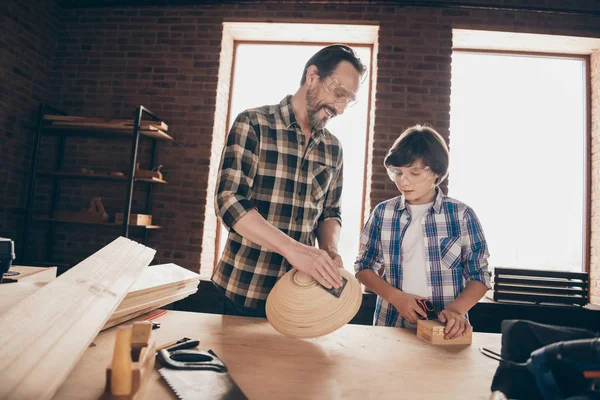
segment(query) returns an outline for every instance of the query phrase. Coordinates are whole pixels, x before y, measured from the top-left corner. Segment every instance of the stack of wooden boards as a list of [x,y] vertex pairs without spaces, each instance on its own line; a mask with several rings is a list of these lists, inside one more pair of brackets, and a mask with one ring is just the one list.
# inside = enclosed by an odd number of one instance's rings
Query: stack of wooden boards
[[104,326],[103,330],[139,316],[182,299],[196,292],[199,284],[199,275],[179,266],[172,264],[166,264],[151,266],[144,269],[123,300]]
[[[44,118],[44,124],[46,129],[68,130],[83,130],[103,132],[119,134],[129,134],[133,131],[134,123],[132,119],[110,119],[74,116],[52,115],[46,115]],[[174,140],[166,133],[168,130],[168,125],[161,121],[142,121],[140,125],[140,133],[146,136],[161,138],[161,139]]]
[[[99,331],[185,297],[196,292],[200,276],[173,264],[148,267],[155,254],[154,250],[125,238],[120,237],[54,280],[44,277],[47,282],[19,282],[0,285],[0,344],[0,376],[4,377],[0,390],[0,399],[47,399],[52,397]],[[25,295],[19,295],[15,289],[18,285],[26,285]],[[2,296],[5,287],[13,293],[9,296]]]

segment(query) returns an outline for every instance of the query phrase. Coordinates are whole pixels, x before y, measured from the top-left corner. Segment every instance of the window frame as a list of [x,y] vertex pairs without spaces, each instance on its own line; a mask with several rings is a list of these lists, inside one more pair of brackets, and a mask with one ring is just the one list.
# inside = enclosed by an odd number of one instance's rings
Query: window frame
[[[369,69],[369,79],[364,83],[368,83],[366,126],[365,145],[365,154],[363,170],[363,176],[362,195],[360,213],[360,227],[364,226],[366,200],[370,190],[367,188],[369,152],[369,144],[372,139],[372,133],[370,129],[371,123],[371,109],[374,81],[372,72],[377,60],[374,59],[375,49],[375,44],[371,43],[343,43],[353,48],[368,48],[371,54]],[[326,46],[336,44],[336,42],[289,41],[251,40],[234,39],[231,71],[229,79],[230,84],[227,104],[226,125],[225,138],[230,128],[229,123],[231,116],[231,102],[235,84],[235,72],[237,57],[237,50],[240,45],[274,45],[297,46]],[[217,217],[217,223],[212,271],[213,273],[220,259],[221,235],[222,225]],[[360,244],[360,229],[356,234],[357,240]]]
[[507,50],[478,49],[468,48],[453,48],[452,53],[488,54],[512,56],[538,57],[555,58],[578,60],[583,62],[584,92],[584,110],[585,115],[584,150],[584,206],[582,255],[583,265],[583,272],[586,272],[591,279],[591,243],[592,179],[592,126],[591,93],[591,70],[590,55],[586,54],[573,54],[546,52]]

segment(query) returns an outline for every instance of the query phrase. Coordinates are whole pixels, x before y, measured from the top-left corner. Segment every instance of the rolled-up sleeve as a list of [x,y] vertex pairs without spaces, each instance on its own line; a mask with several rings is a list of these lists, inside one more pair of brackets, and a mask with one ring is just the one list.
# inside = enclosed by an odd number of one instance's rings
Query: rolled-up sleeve
[[488,262],[489,254],[488,247],[481,224],[472,208],[467,208],[461,222],[462,263],[463,269],[463,276],[465,281],[476,280],[484,284],[488,289],[492,289],[491,282],[491,276],[488,270]]
[[381,208],[379,204],[372,212],[361,233],[359,253],[354,264],[355,274],[366,269],[372,269],[378,272],[383,265],[383,252],[381,244],[381,235],[380,212]]
[[[343,184],[343,158],[340,154],[338,165],[334,172],[330,186],[325,199],[323,211],[319,218],[319,222],[331,219],[337,220],[340,225],[342,225],[341,208],[341,200]],[[340,147],[340,153],[342,151]]]
[[217,189],[215,194],[216,214],[229,230],[243,215],[255,208],[250,200],[259,158],[259,144],[258,137],[250,121],[248,113],[244,112],[236,118],[228,135],[222,154],[217,180]]

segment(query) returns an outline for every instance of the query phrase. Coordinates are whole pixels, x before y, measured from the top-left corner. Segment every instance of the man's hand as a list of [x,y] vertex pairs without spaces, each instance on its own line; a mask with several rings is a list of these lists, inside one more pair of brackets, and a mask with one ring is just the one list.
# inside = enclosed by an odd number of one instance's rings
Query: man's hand
[[468,320],[461,314],[457,311],[450,308],[445,308],[439,315],[439,320],[446,325],[444,331],[445,334],[444,339],[453,339],[469,332],[470,329],[472,329],[470,324]]
[[341,257],[337,252],[336,250],[327,250],[327,252],[330,257],[334,262],[338,268],[344,268],[343,263],[343,261]]
[[425,319],[427,315],[425,311],[421,308],[417,302],[417,299],[421,299],[426,300],[426,298],[403,292],[397,289],[393,294],[390,299],[390,303],[397,309],[401,316],[407,320],[410,324],[416,324],[421,314]]
[[[326,251],[298,243],[290,247],[284,256],[293,267],[311,276],[327,289],[342,287],[342,278],[335,261],[330,257]],[[341,266],[341,256],[339,262]]]

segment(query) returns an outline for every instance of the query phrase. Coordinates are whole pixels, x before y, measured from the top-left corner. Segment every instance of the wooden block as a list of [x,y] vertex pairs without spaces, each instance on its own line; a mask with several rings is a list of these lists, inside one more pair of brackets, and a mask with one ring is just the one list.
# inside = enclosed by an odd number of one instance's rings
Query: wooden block
[[[141,226],[152,225],[152,216],[144,214],[130,214],[130,220],[129,225],[134,225]],[[115,213],[115,223],[122,223],[124,218],[124,213]]]
[[417,336],[432,344],[439,345],[457,345],[455,344],[463,345],[472,343],[472,328],[466,335],[458,337],[454,339],[444,339],[444,331],[445,325],[438,320],[419,320],[417,323]]
[[139,322],[134,322],[132,329],[130,346],[131,352],[131,392],[127,395],[118,395],[113,393],[111,389],[112,377],[112,364],[107,367],[106,372],[106,382],[105,391],[107,398],[117,400],[137,400],[143,398],[145,389],[149,378],[154,368],[156,349],[154,340],[150,338],[152,327],[152,323],[148,321],[141,321]]

